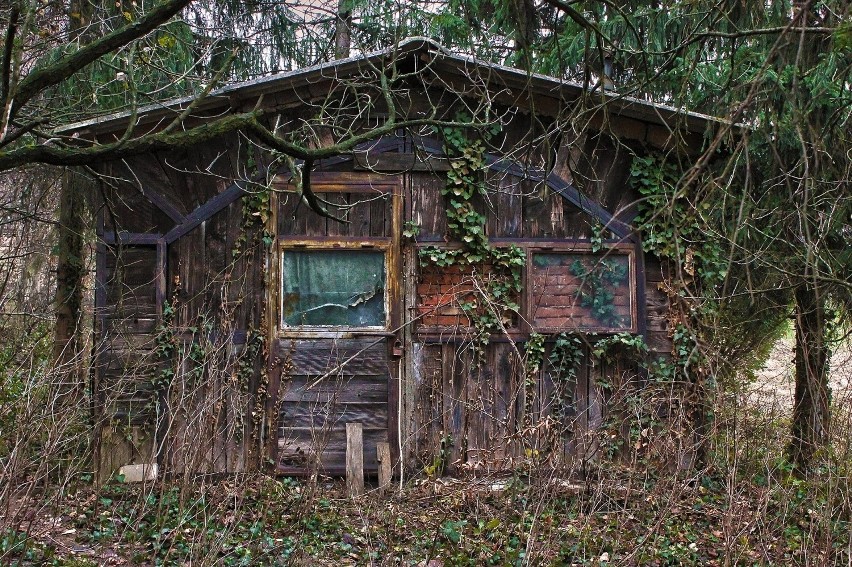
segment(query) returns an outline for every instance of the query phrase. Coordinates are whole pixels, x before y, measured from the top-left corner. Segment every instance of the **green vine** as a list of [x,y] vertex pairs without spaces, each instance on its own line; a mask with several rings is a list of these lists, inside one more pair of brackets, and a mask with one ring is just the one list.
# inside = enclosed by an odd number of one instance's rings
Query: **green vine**
[[618,354],[626,351],[640,357],[647,353],[649,349],[642,336],[628,333],[618,333],[618,334],[607,336],[596,341],[592,347],[591,354],[599,359],[612,362]]
[[272,217],[271,188],[257,184],[255,190],[246,193],[242,200],[243,211],[241,229],[233,247],[232,255],[235,259],[248,243],[248,238],[260,228],[259,237],[265,246],[270,246],[274,241],[274,236],[269,226]]
[[[258,365],[257,361],[267,361],[269,356],[266,338],[268,327],[266,308],[263,302],[257,306],[261,314],[259,328],[254,328],[250,323],[247,333],[246,341],[243,351],[237,359],[231,381],[233,387],[236,392],[247,397],[251,404],[245,412],[238,412],[236,420],[235,435],[241,441],[246,430],[246,416],[251,420],[250,434],[253,440],[258,440],[265,414],[264,410],[269,394],[269,378],[268,365],[264,362]],[[241,229],[232,249],[232,257],[235,259],[241,256],[246,264],[245,269],[257,261],[260,244],[269,248],[275,241],[274,235],[271,185],[253,184],[253,189],[242,198],[242,216]],[[256,169],[253,152],[249,151],[247,161],[247,170]],[[266,270],[262,270],[259,285],[265,288],[267,275]],[[253,379],[257,375],[257,382],[253,385]],[[230,281],[229,273],[225,280]],[[237,302],[243,302],[242,296]]]
[[613,258],[595,259],[584,262],[578,258],[572,264],[570,270],[572,274],[580,279],[582,283],[576,293],[582,307],[589,308],[593,317],[603,325],[609,327],[616,327],[625,325],[625,317],[618,314],[614,301],[616,288],[627,281],[628,273],[628,265]]
[[[633,158],[630,175],[631,183],[643,197],[640,202],[637,224],[643,235],[643,248],[671,262],[679,268],[678,279],[666,290],[670,298],[683,306],[680,314],[673,315],[670,321],[673,343],[672,360],[660,359],[647,368],[652,375],[670,380],[680,377],[689,380],[704,362],[697,346],[700,341],[700,333],[709,326],[716,332],[721,306],[707,291],[722,283],[728,274],[727,252],[721,235],[716,236],[705,227],[722,226],[723,222],[710,216],[719,214],[721,207],[688,193],[679,185],[681,174],[680,167],[660,153]],[[699,304],[691,298],[704,297]]]
[[175,376],[175,370],[172,363],[174,355],[177,349],[177,339],[175,335],[173,326],[175,315],[175,310],[176,296],[175,302],[171,303],[167,300],[163,301],[162,318],[161,323],[157,331],[154,342],[155,346],[154,353],[160,361],[171,363],[165,366],[156,374],[152,380],[152,384],[156,393],[161,393],[166,391],[171,384]]
[[709,202],[693,203],[679,186],[681,174],[679,167],[660,153],[634,157],[630,173],[630,182],[642,197],[639,202],[639,213],[636,219],[637,226],[642,232],[642,242],[644,250],[677,262],[688,276],[698,276],[704,285],[714,285],[719,283],[727,276],[728,265],[725,248],[722,244],[723,239],[709,237],[706,227],[720,224],[707,217],[717,210]]
[[555,386],[554,407],[554,413],[565,427],[574,407],[575,394],[578,370],[583,360],[583,351],[582,342],[579,336],[561,332],[556,338],[548,358],[551,369],[551,375]]
[[190,349],[188,353],[188,359],[190,366],[185,375],[187,380],[191,383],[196,382],[202,378],[211,353],[210,337],[213,330],[213,323],[203,315],[199,315],[198,324],[187,329],[192,335],[190,343]]
[[[485,143],[483,139],[470,139],[463,128],[443,128],[441,132],[450,166],[442,193],[445,200],[448,232],[451,238],[461,243],[461,248],[442,248],[431,246],[422,248],[419,253],[421,261],[440,267],[457,265],[482,266],[487,269],[487,277],[483,278],[483,287],[472,300],[463,302],[459,305],[474,327],[481,355],[492,333],[502,328],[507,320],[519,310],[518,298],[523,288],[522,272],[526,262],[526,252],[517,246],[491,247],[485,232],[486,217],[475,210],[474,199],[486,193],[483,173],[486,166],[485,153]],[[493,130],[482,133],[485,139],[494,134]],[[460,116],[456,119],[463,122],[466,117]]]
[[536,332],[532,332],[524,346],[525,356],[525,380],[524,384],[525,392],[524,417],[525,425],[531,425],[532,406],[535,396],[535,386],[543,363],[545,358],[545,336]]

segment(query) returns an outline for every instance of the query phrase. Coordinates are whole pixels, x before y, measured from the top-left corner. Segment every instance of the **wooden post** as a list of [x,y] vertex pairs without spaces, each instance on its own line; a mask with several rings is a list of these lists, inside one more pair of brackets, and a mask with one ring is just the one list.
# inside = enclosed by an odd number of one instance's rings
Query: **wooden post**
[[346,470],[347,488],[350,496],[361,496],[364,492],[363,442],[363,427],[361,423],[346,423]]
[[392,464],[391,459],[390,444],[386,442],[378,442],[377,447],[378,473],[378,481],[379,489],[383,491],[387,489],[390,485],[392,476]]

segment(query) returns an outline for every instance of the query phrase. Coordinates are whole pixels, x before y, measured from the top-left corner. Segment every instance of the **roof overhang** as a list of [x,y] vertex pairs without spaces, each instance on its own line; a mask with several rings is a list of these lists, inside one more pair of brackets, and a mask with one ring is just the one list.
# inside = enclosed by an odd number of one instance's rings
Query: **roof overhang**
[[580,84],[455,54],[428,38],[413,37],[385,49],[221,87],[212,91],[205,97],[188,96],[138,108],[135,113],[126,111],[110,114],[63,126],[54,131],[58,136],[74,134],[83,138],[126,128],[128,119],[135,116],[136,126],[152,125],[173,119],[191,107],[191,116],[202,120],[237,107],[251,107],[267,95],[284,92],[298,92],[323,82],[355,76],[370,68],[383,68],[388,62],[411,58],[426,62],[435,73],[452,73],[462,77],[476,77],[494,87],[556,101],[563,104],[574,104],[583,97],[595,97],[594,104],[609,115],[631,119],[677,131],[703,135],[720,127],[731,127],[731,123],[718,118],[609,91],[591,91]]

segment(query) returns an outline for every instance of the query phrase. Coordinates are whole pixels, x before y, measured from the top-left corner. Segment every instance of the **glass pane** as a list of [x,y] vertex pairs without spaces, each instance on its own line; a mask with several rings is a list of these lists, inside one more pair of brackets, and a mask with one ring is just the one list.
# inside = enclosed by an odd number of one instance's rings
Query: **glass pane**
[[282,260],[282,319],[285,325],[340,326],[385,326],[385,282],[384,253],[379,251],[334,250],[330,251],[285,251]]
[[620,331],[633,328],[632,287],[629,256],[611,252],[605,255],[574,253],[534,253],[532,260],[532,271],[533,287],[530,301],[533,327],[539,329]]

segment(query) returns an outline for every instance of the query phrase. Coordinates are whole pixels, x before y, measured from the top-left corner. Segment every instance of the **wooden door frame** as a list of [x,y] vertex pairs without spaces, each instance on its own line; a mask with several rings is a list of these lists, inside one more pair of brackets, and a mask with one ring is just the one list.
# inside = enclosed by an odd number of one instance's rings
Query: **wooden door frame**
[[[278,233],[279,194],[291,186],[288,179],[278,175],[272,182],[270,203],[272,208],[271,222],[274,229],[272,248],[268,256],[267,301],[267,325],[269,393],[267,397],[265,423],[268,455],[272,458],[272,472],[278,471],[278,419],[280,412],[279,396],[281,387],[281,362],[274,349],[277,341],[284,339],[334,339],[372,336],[385,338],[387,347],[388,373],[387,426],[392,461],[400,464],[399,415],[400,388],[402,359],[393,355],[395,341],[402,340],[402,252],[401,243],[404,174],[386,175],[355,171],[315,171],[311,173],[311,189],[316,192],[375,193],[377,188],[391,195],[390,237],[313,237],[305,235],[281,237]],[[281,251],[286,249],[321,250],[385,250],[386,322],[384,330],[371,328],[315,329],[283,329],[281,314]],[[316,214],[305,205],[305,214]]]

